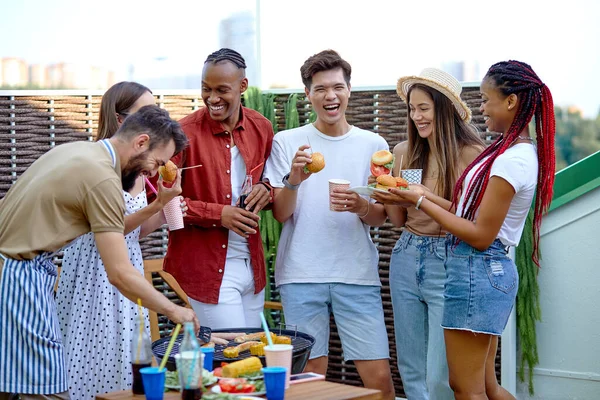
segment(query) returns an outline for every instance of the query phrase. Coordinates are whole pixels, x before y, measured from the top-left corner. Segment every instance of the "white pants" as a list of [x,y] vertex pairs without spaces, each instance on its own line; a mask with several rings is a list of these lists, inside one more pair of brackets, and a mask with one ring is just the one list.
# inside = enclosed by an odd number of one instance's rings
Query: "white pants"
[[260,312],[264,309],[264,290],[255,295],[254,277],[251,264],[249,259],[227,259],[224,269],[224,274],[220,290],[218,304],[207,304],[189,298],[190,304],[195,312],[202,326],[207,326],[213,329],[250,328],[261,328]]

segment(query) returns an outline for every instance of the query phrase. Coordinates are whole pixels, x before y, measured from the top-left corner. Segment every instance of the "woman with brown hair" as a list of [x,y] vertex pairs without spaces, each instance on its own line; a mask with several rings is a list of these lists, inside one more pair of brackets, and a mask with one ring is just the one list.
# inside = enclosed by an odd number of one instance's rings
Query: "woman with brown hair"
[[[135,323],[139,318],[137,306],[122,295],[109,281],[94,241],[94,235],[90,233],[80,237],[64,251],[63,264],[69,268],[63,268],[59,281],[57,296],[58,313],[63,339],[69,382],[69,392],[72,399],[94,399],[96,394],[130,388],[132,383],[130,345]],[[139,239],[152,232],[165,223],[162,207],[181,192],[180,176],[172,188],[165,188],[159,180],[157,200],[147,205],[143,176],[124,173],[122,179],[126,211],[125,222],[125,236],[131,263],[143,274],[143,262]],[[135,82],[120,82],[111,87],[103,96],[101,101],[97,141],[111,138],[128,115],[134,113],[145,105],[155,104],[154,97],[149,89]],[[144,310],[145,328],[149,330],[148,314]]]
[[[405,392],[409,400],[452,399],[453,395],[448,383],[448,371],[441,323],[444,299],[443,295],[445,278],[444,263],[445,230],[427,215],[410,204],[395,205],[389,204],[396,196],[384,193],[378,194],[377,199],[385,203],[388,216],[393,224],[404,229],[393,250],[390,263],[390,286],[393,305],[398,364]],[[407,104],[409,109],[408,130],[408,140],[395,146],[394,151],[395,161],[393,174],[400,177],[402,169],[422,170],[422,187],[446,199],[451,199],[454,184],[466,166],[476,158],[483,149],[483,143],[470,123],[471,111],[460,97],[461,85],[454,77],[440,70],[428,67],[418,76],[400,77],[397,87],[398,94]]]
[[[534,205],[533,233],[534,237],[533,261],[538,264],[539,229],[542,216],[551,204],[555,167],[554,143],[555,123],[552,94],[529,65],[518,61],[506,61],[492,65],[481,83],[482,111],[488,129],[503,134],[466,168],[456,184],[451,202],[419,187],[412,186],[406,191],[391,190],[394,201],[407,201],[423,211],[450,233],[446,243],[446,274],[443,324],[451,386],[457,399],[515,399],[512,395],[498,385],[495,373],[495,358],[499,337],[503,332],[514,304],[518,288],[518,275],[514,261],[507,256],[509,247],[518,245],[533,201]],[[535,115],[536,142],[530,135],[529,125]]]

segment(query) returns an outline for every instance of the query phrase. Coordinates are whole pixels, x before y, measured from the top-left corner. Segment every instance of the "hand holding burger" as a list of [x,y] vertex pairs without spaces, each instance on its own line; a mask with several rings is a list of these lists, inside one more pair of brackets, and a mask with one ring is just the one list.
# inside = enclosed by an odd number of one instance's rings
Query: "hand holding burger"
[[408,189],[408,182],[404,179],[400,177],[394,177],[390,175],[381,175],[376,178],[377,183],[375,187],[377,189],[383,190],[387,191],[387,190],[392,188],[396,189],[404,190]]
[[171,183],[175,180],[177,176],[177,172],[178,168],[177,167],[173,162],[169,160],[165,165],[161,166],[158,168],[158,172],[165,182]]

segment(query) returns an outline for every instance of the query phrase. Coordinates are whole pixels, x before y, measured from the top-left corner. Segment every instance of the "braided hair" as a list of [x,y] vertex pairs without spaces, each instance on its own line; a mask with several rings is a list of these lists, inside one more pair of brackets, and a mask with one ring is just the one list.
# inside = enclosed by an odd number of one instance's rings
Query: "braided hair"
[[209,55],[205,61],[205,64],[210,62],[211,63],[216,64],[222,61],[228,61],[234,64],[237,68],[242,69],[246,69],[246,64],[244,59],[241,54],[234,50],[227,48],[222,48]]
[[550,91],[528,64],[514,60],[497,63],[491,66],[484,79],[491,79],[500,92],[506,96],[513,94],[517,95],[519,102],[515,117],[507,131],[481,153],[465,170],[456,183],[454,190],[453,201],[454,207],[460,197],[462,185],[468,173],[480,162],[484,160],[477,168],[473,177],[466,190],[465,201],[464,205],[469,205],[463,209],[461,217],[472,221],[481,202],[489,181],[491,168],[494,161],[510,147],[535,116],[535,125],[538,159],[538,174],[537,191],[535,199],[533,227],[534,238],[532,259],[539,267],[539,231],[541,223],[541,218],[547,211],[552,199],[555,168],[555,151],[554,147],[555,129],[555,122],[553,100]]

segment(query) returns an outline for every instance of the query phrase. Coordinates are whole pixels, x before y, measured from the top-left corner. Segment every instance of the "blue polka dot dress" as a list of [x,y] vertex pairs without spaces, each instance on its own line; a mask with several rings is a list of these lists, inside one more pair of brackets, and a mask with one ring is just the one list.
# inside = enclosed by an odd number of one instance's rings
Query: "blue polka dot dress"
[[[78,238],[75,243],[65,250],[57,295],[58,316],[63,337],[64,351],[71,398],[79,400],[93,400],[96,394],[132,388],[132,383],[130,346],[136,320],[139,320],[137,305],[126,298],[113,286],[109,283],[103,264],[96,247],[93,234],[89,233]],[[143,259],[139,242],[140,226],[125,236],[130,259],[135,268],[143,275]],[[124,191],[127,215],[147,206],[146,192],[144,190],[135,197]],[[145,328],[149,331],[148,311],[144,309]]]

